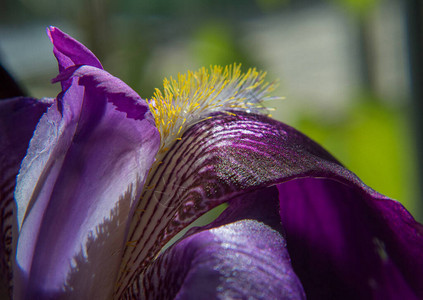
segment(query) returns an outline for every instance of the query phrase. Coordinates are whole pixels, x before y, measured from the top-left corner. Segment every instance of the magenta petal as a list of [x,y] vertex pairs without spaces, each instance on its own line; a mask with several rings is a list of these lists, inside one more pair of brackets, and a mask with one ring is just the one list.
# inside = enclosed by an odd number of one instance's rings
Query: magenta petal
[[16,245],[17,236],[16,215],[16,209],[13,194],[17,176],[21,162],[26,153],[29,142],[32,136],[37,123],[42,115],[52,103],[53,99],[47,99],[41,100],[19,97],[0,101],[0,208],[0,226],[1,230],[0,249],[0,295],[6,294],[9,291],[3,290],[9,285],[11,278],[11,269],[12,241]]
[[[58,62],[59,71],[60,73],[66,69],[70,67],[75,66],[85,65],[92,66],[99,69],[103,69],[102,65],[95,55],[85,46],[70,36],[55,27],[51,26],[47,29],[47,33],[54,47],[53,52]],[[62,89],[64,90],[68,89],[71,83],[68,79],[68,81],[62,81]]]
[[132,295],[130,299],[293,299],[306,299],[301,284],[291,267],[289,255],[285,247],[285,242],[281,234],[260,222],[252,220],[243,220],[197,233],[186,238],[163,253],[146,272],[140,286],[146,289],[139,295]]
[[96,57],[89,49],[79,42],[70,36],[55,27],[52,26],[48,28],[47,32],[54,47],[53,52],[56,57],[59,64],[59,72],[61,72],[65,69],[71,66],[76,65],[86,65],[95,67],[103,70],[101,63]]
[[67,79],[71,84],[68,89],[61,93],[55,103],[40,120],[19,174],[15,197],[18,204],[18,221],[21,229],[17,249],[17,260],[15,297],[25,299],[55,295],[64,289],[71,273],[77,272],[77,260],[94,256],[85,244],[100,237],[106,238],[98,255],[108,262],[99,266],[92,266],[103,278],[82,278],[86,286],[70,286],[77,298],[100,299],[110,295],[120,260],[118,253],[124,244],[126,224],[134,203],[138,199],[147,173],[153,161],[159,145],[159,134],[151,120],[150,112],[139,108],[146,107],[138,95],[116,78],[99,69],[95,72],[89,68],[87,72]]
[[423,295],[423,239],[423,227],[415,222],[400,204],[375,193],[367,193],[356,186],[343,184],[333,180],[308,178],[290,181],[279,185],[280,211],[283,224],[286,230],[288,246],[295,270],[302,281],[307,294],[310,298],[323,299],[333,298],[358,299],[370,298],[375,299],[420,299]]

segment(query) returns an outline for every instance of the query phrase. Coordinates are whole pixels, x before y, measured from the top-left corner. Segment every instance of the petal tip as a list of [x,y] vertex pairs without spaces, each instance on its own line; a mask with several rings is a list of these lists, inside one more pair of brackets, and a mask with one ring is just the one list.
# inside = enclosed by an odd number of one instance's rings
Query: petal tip
[[59,30],[60,31],[57,27],[51,25],[46,27],[46,32],[48,36],[52,43],[53,43],[53,38],[54,40],[53,34],[54,36],[55,32]]

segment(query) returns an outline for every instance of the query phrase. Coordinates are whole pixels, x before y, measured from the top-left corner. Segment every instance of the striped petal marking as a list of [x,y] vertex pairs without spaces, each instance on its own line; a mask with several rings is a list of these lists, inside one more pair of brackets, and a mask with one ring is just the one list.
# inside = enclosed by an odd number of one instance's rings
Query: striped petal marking
[[[215,123],[216,119],[214,115],[223,113],[224,117],[237,117],[236,112],[257,113],[266,111],[261,105],[262,101],[275,98],[268,96],[275,86],[264,81],[266,74],[252,69],[242,74],[240,65],[233,65],[225,68],[216,66],[209,69],[202,68],[198,71],[178,76],[177,80],[171,79],[164,79],[164,93],[157,89],[150,103],[150,109],[155,119],[156,125],[161,134],[161,146],[154,165],[150,171],[139,203],[135,211],[129,231],[127,244],[116,289],[118,295],[122,296],[129,285],[135,283],[135,279],[157,255],[166,242],[182,229],[206,211],[234,196],[226,190],[233,188],[223,186],[216,174],[220,153],[213,152],[242,132],[261,135],[262,128],[248,125],[244,128],[238,128],[222,122]],[[196,131],[200,128],[201,132]]]
[[[203,69],[195,73],[180,76],[177,80],[165,80],[165,94],[157,91],[150,104],[157,126],[161,133],[161,149],[149,174],[131,223],[116,288],[116,298],[131,299],[142,293],[144,272],[158,256],[163,246],[177,233],[201,215],[219,204],[238,198],[247,193],[300,178],[325,178],[338,184],[350,187],[356,195],[355,199],[366,209],[366,213],[377,217],[380,223],[371,229],[376,234],[380,228],[386,228],[383,242],[390,247],[389,254],[409,281],[409,274],[422,274],[423,259],[420,255],[414,267],[411,262],[422,246],[423,227],[415,221],[401,205],[376,192],[361,182],[357,176],[345,168],[331,155],[319,145],[293,128],[261,114],[264,110],[258,105],[267,98],[272,85],[264,83],[264,75],[253,70],[242,75],[236,65],[230,69],[211,69],[210,73]],[[402,222],[408,233],[399,238],[391,222]],[[394,207],[394,216],[385,215],[383,207]],[[197,95],[207,88],[212,92],[204,94],[205,100]],[[412,289],[419,289],[420,281],[415,280]],[[213,82],[210,86],[206,82]]]
[[21,162],[26,153],[28,145],[34,130],[39,119],[42,115],[52,103],[53,99],[36,100],[32,98],[19,97],[0,101],[0,164],[2,173],[0,177],[0,255],[1,259],[0,264],[0,295],[11,293],[13,243],[16,245],[17,237],[16,211],[16,207],[13,195],[17,176]]
[[[121,276],[125,275],[125,279],[133,281],[154,258],[163,245],[180,230],[213,207],[247,192],[269,185],[273,181],[279,180],[283,175],[286,180],[299,175],[319,174],[319,161],[326,159],[336,165],[334,159],[318,147],[308,148],[300,145],[290,151],[282,151],[284,143],[289,144],[294,136],[288,134],[285,128],[275,127],[275,122],[265,116],[236,112],[236,115],[218,114],[190,128],[180,140],[164,156],[162,160],[150,173],[146,183],[147,188],[142,192],[142,199],[134,217],[124,258],[125,267],[121,272]],[[300,161],[304,153],[315,158],[311,161]],[[131,287],[137,289],[136,285]]]
[[267,96],[273,88],[273,84],[264,83],[264,74],[251,69],[243,75],[238,65],[225,68],[213,67],[209,72],[205,69],[179,76],[177,80],[164,80],[164,93],[157,91],[149,104],[161,135],[161,147],[148,177],[131,223],[116,288],[117,297],[129,298],[139,290],[139,277],[160,252],[161,248],[177,233],[200,216],[212,208],[245,193],[268,185],[273,181],[288,180],[297,176],[323,176],[327,170],[321,166],[323,161],[343,169],[337,161],[321,147],[294,129],[271,119],[260,112],[266,112],[260,104],[265,100],[273,98]]

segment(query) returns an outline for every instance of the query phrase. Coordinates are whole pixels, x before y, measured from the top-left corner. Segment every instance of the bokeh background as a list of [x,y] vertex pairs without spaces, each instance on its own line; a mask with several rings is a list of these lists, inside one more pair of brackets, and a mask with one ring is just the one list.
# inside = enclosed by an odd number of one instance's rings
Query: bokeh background
[[422,87],[422,63],[423,43],[420,0],[162,0],[55,0],[0,0],[0,61],[18,80],[30,95],[37,97],[55,97],[60,87],[51,84],[50,80],[57,75],[57,68],[45,30],[47,25],[55,25],[87,45],[101,60],[106,70],[125,81],[144,98],[150,98],[155,87],[161,87],[163,77],[214,64],[242,63],[243,68],[254,67],[268,71],[268,80],[278,80],[279,85],[274,94],[287,98],[265,104],[276,109],[272,114],[276,118],[298,128],[323,145],[371,187],[403,203],[419,220],[423,221],[422,175]]

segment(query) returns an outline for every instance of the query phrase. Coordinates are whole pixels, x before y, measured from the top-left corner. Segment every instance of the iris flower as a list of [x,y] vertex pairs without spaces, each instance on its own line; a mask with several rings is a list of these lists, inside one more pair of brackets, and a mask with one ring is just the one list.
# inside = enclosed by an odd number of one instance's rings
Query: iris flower
[[[58,29],[51,26],[48,31],[59,66],[59,75],[52,81],[61,83],[62,90],[55,99],[12,98],[0,101],[0,160],[1,164],[0,199],[1,236],[0,243],[0,292],[7,299],[275,299],[423,299],[423,229],[401,204],[372,190],[319,145],[295,129],[270,118],[260,104],[268,99],[273,86],[265,81],[265,74],[254,69],[242,74],[239,66],[212,67],[165,80],[163,91],[157,90],[150,101],[144,100],[122,81],[106,72],[96,57],[84,46]],[[176,242],[168,243],[179,232],[199,217],[222,203],[228,203],[224,212],[208,225],[192,228]]]

